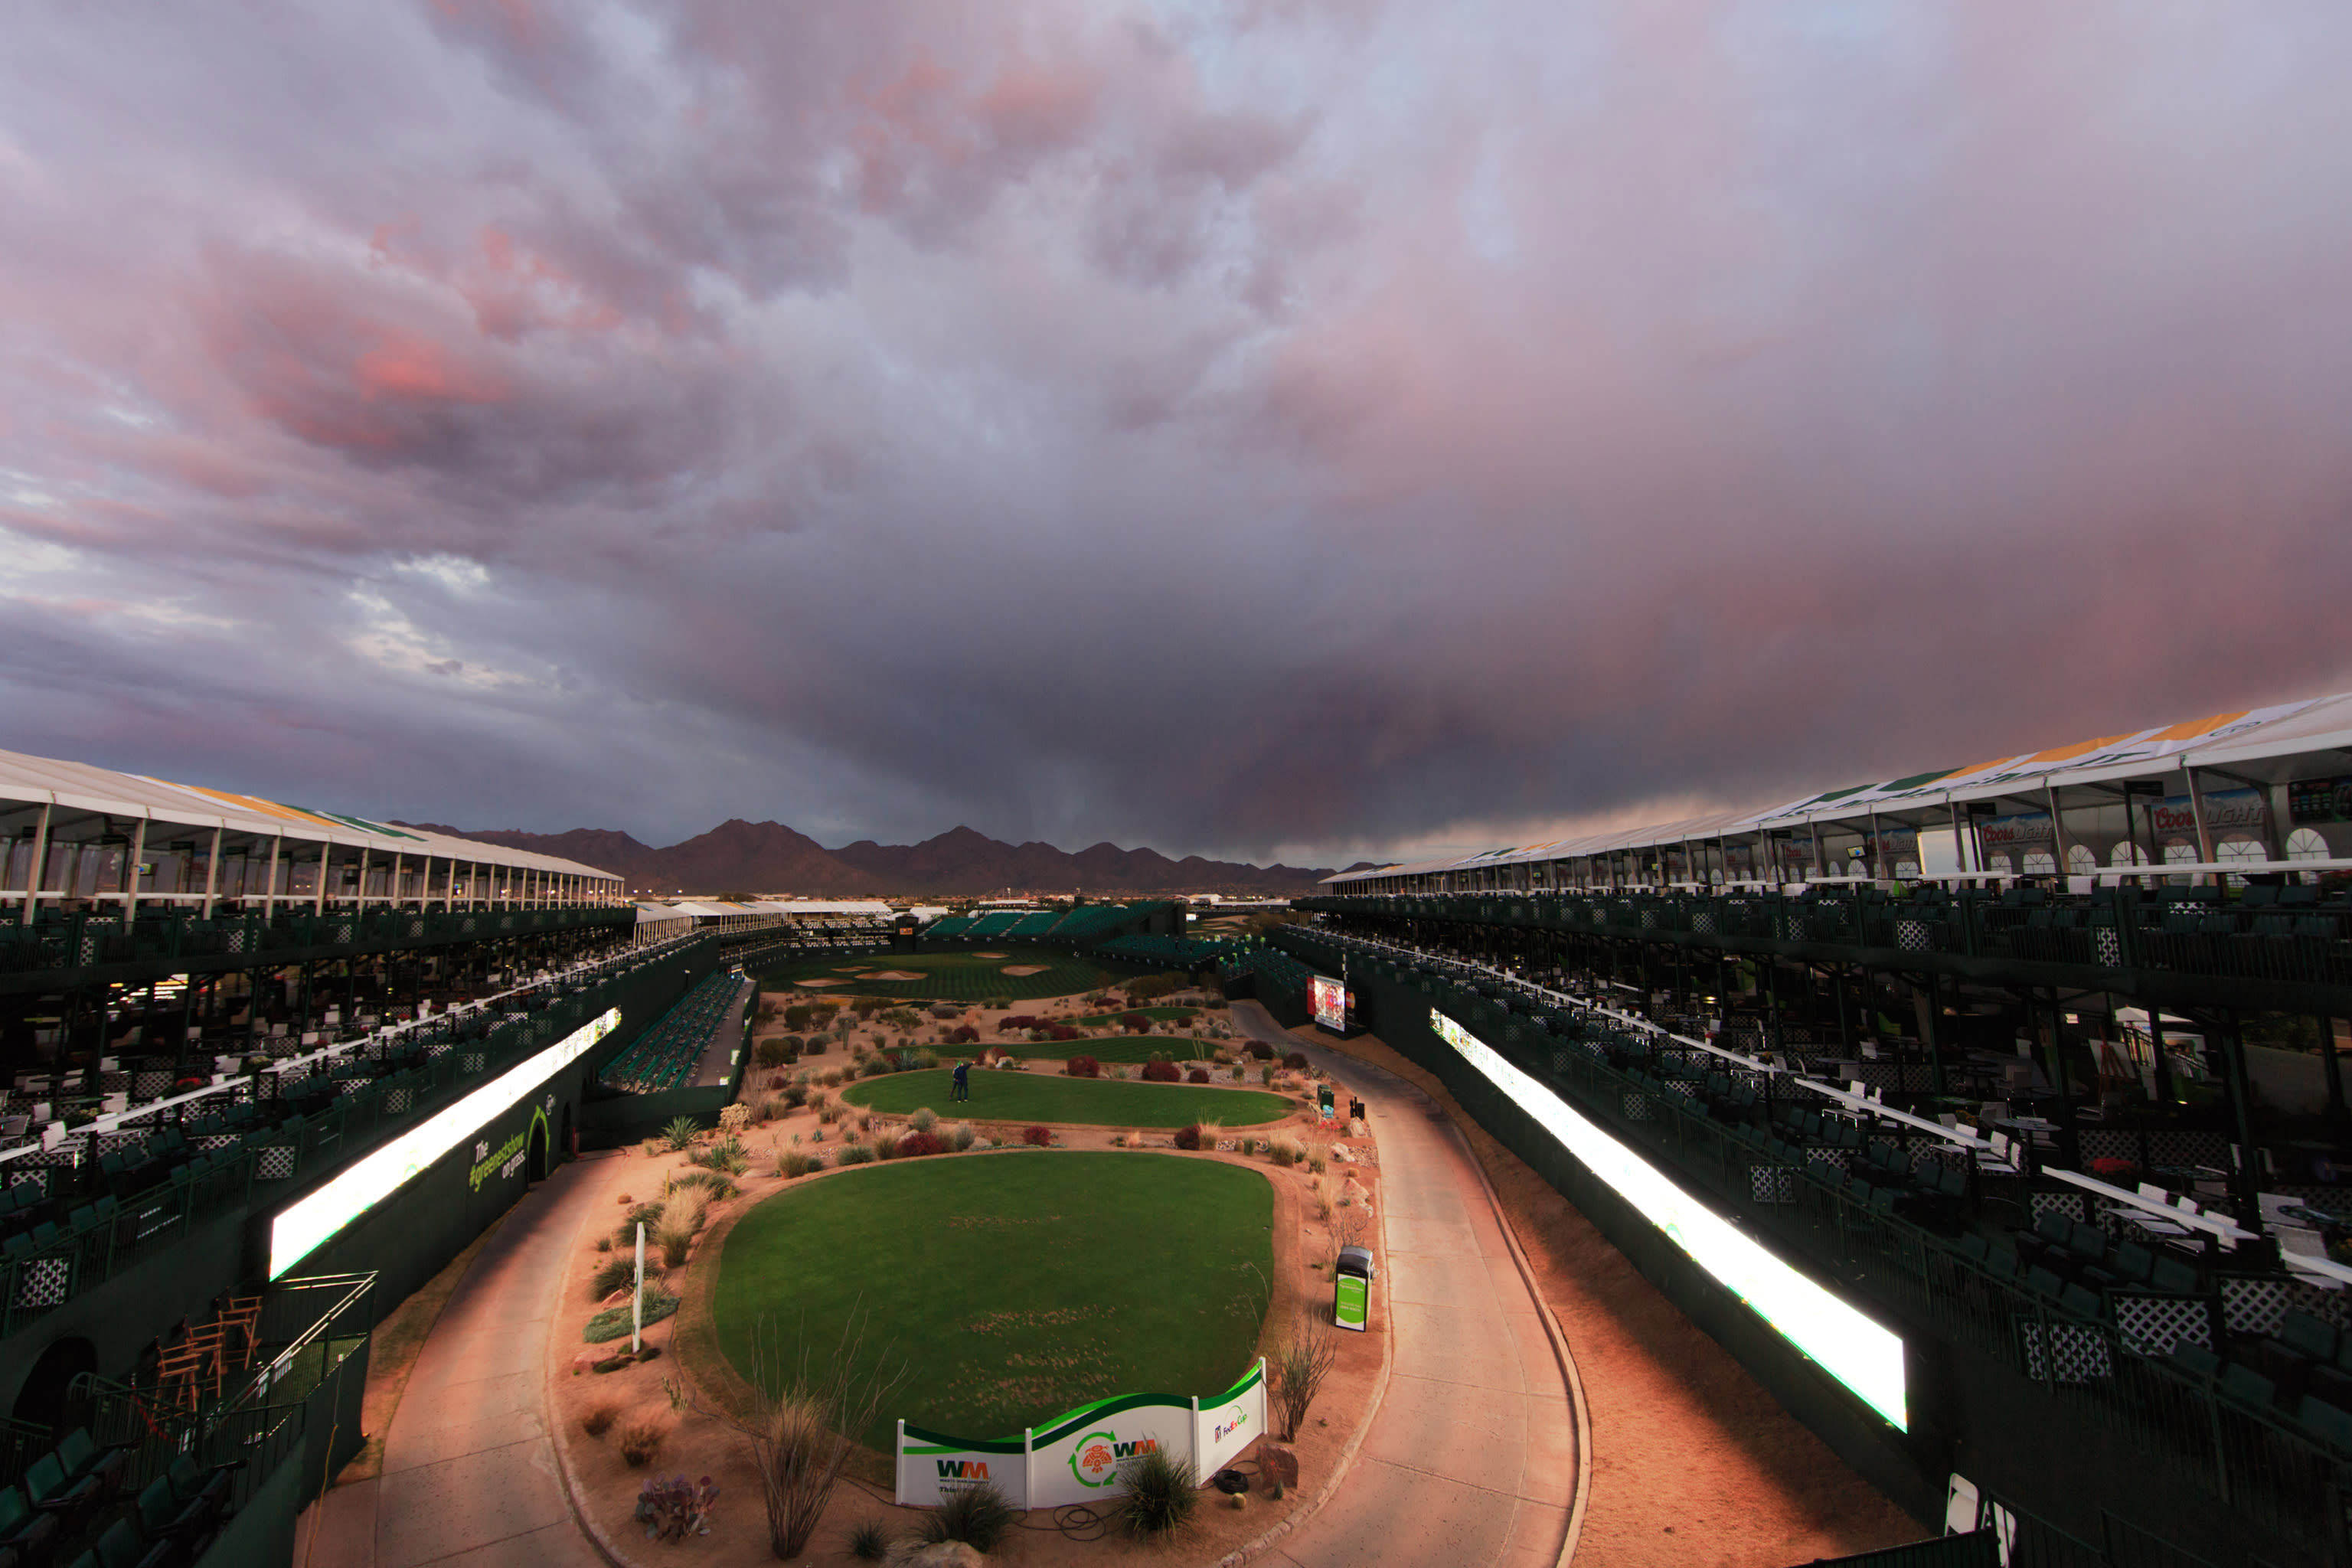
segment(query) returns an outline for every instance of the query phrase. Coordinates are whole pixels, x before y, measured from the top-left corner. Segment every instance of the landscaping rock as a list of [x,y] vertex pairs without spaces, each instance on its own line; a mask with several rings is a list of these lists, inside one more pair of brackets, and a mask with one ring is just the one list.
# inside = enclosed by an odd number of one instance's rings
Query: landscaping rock
[[887,1568],[986,1568],[987,1559],[976,1549],[963,1542],[948,1542],[927,1544],[903,1541],[891,1546],[885,1559]]
[[1257,1458],[1262,1474],[1287,1488],[1297,1487],[1298,1479],[1298,1466],[1295,1450],[1287,1445],[1267,1442],[1260,1445]]

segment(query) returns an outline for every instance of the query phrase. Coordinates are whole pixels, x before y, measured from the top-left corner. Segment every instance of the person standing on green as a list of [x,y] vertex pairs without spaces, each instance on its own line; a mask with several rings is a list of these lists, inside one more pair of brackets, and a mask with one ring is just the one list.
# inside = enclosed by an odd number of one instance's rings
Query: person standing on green
[[969,1101],[969,1061],[960,1060],[953,1069],[951,1100],[957,1101]]

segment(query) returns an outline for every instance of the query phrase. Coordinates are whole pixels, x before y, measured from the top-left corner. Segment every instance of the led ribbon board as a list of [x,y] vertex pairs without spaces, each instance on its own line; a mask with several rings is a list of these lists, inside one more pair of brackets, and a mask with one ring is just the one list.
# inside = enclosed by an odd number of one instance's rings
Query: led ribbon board
[[1790,1267],[1680,1188],[1652,1165],[1434,1008],[1431,1026],[1443,1039],[1558,1140],[1570,1153],[1660,1229],[1706,1271],[1732,1291],[1775,1330],[1899,1430],[1908,1430],[1903,1340]]
[[579,1058],[620,1024],[621,1010],[614,1008],[364,1157],[311,1194],[276,1215],[271,1226],[269,1279],[278,1279],[355,1219],[523,1099],[554,1072]]

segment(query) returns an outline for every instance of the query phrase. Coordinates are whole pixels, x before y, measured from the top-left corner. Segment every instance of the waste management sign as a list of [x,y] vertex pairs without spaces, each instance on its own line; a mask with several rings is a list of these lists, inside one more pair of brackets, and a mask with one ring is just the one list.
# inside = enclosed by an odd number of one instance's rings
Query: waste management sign
[[1126,1492],[1125,1470],[1139,1458],[1154,1450],[1191,1461],[1202,1482],[1238,1456],[1265,1430],[1265,1364],[1262,1360],[1233,1387],[1211,1399],[1148,1394],[1116,1396],[1078,1408],[1016,1436],[984,1441],[930,1432],[901,1421],[898,1425],[896,1501],[901,1505],[934,1507],[953,1492],[983,1485],[994,1488],[1015,1509],[1056,1507],[1118,1497]]

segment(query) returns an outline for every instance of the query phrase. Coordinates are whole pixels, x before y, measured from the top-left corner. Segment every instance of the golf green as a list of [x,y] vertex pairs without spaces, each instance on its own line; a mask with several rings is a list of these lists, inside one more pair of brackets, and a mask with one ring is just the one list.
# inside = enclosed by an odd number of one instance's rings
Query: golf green
[[1285,1119],[1297,1108],[1291,1100],[1264,1090],[1074,1078],[1034,1071],[974,1070],[969,1074],[971,1099],[963,1104],[950,1102],[951,1070],[941,1068],[892,1074],[864,1079],[841,1090],[843,1103],[892,1114],[907,1114],[926,1105],[940,1114],[989,1121],[1173,1129],[1211,1118],[1226,1126],[1255,1125]]
[[[1011,947],[987,950],[1003,956],[983,958],[975,953],[890,954],[856,962],[825,958],[777,966],[761,973],[762,987],[772,993],[790,993],[793,1000],[821,1000],[830,996],[870,996],[899,1000],[943,1000],[971,1003],[997,998],[1023,1001],[1072,994],[1114,984],[1119,974],[1136,973],[1132,965],[1110,965],[1049,950]],[[887,973],[914,973],[921,977],[908,982],[866,979],[858,976]],[[836,982],[828,986],[795,988],[795,982],[805,979]],[[1040,973],[1020,975],[1005,974],[1006,968],[1036,968]]]
[[1011,1436],[1090,1400],[1129,1392],[1213,1394],[1244,1372],[1258,1335],[1271,1269],[1271,1186],[1260,1172],[1220,1162],[1129,1152],[1009,1151],[867,1166],[784,1190],[753,1207],[725,1237],[711,1309],[718,1348],[746,1379],[783,1367],[828,1365],[853,1315],[867,1316],[854,1366],[904,1365],[908,1375],[860,1438],[889,1454],[897,1419],[965,1437]]

